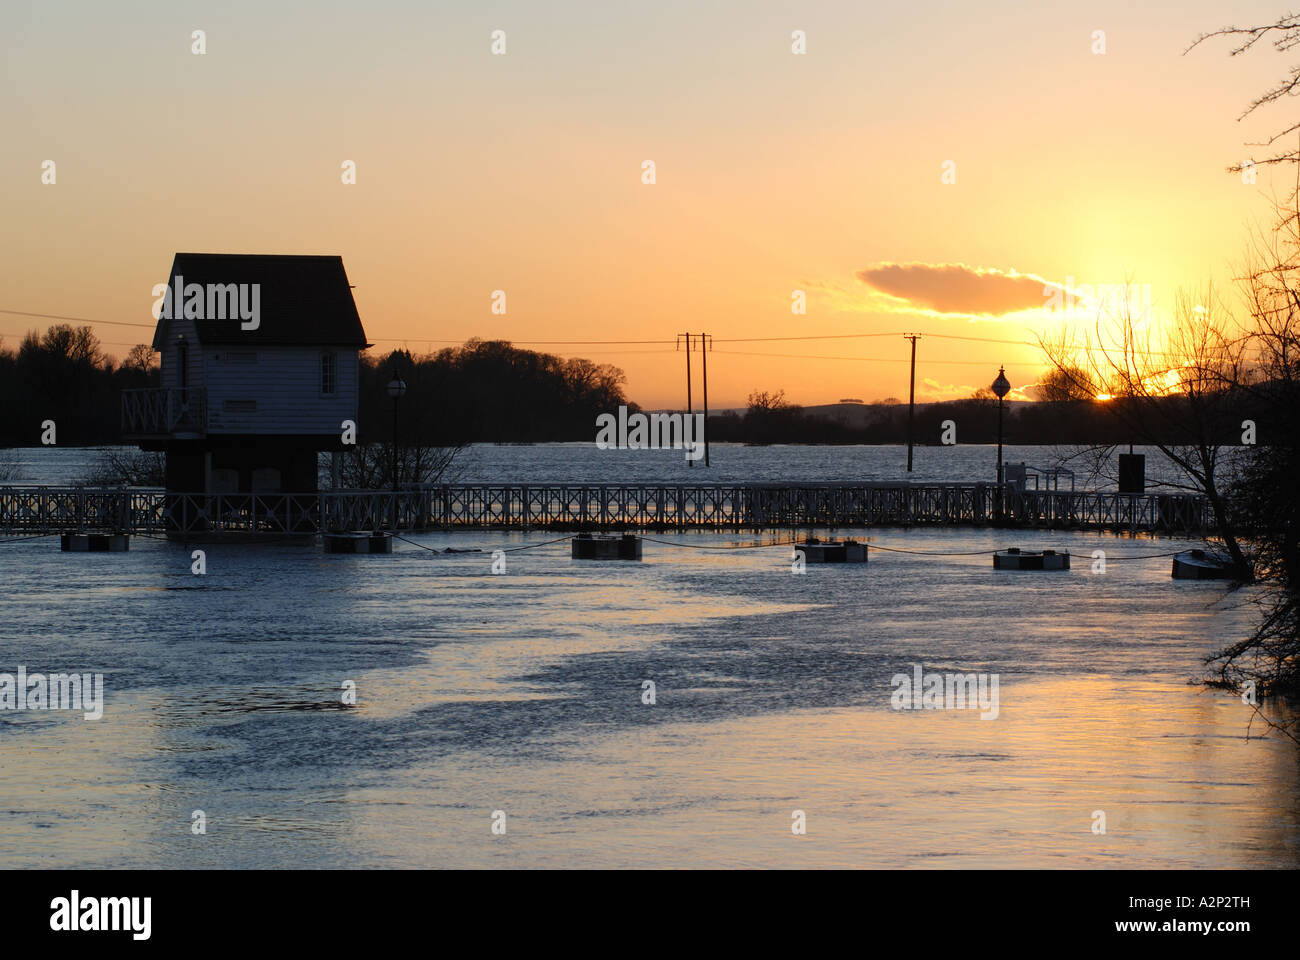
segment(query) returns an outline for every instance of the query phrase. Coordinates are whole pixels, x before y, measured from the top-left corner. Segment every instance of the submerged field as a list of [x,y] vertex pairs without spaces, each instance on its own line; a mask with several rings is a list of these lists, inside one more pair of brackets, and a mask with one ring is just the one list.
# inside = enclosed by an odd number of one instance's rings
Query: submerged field
[[[316,545],[206,546],[207,575],[191,574],[191,547],[137,539],[127,555],[61,555],[54,539],[4,544],[0,558],[7,596],[0,632],[0,670],[103,672],[104,717],[46,711],[0,713],[0,866],[232,866],[1295,866],[1300,856],[1297,755],[1290,742],[1246,736],[1251,714],[1238,698],[1189,684],[1214,646],[1246,629],[1252,610],[1214,584],[1171,581],[1166,553],[1182,543],[1075,534],[875,531],[878,545],[937,554],[973,553],[1015,543],[1071,550],[1076,568],[1067,574],[995,574],[987,556],[928,556],[874,550],[869,564],[792,569],[789,546],[719,552],[647,542],[643,563],[575,563],[564,542],[506,554],[506,573],[492,573],[492,551],[543,542],[550,535],[422,534],[387,557],[324,556]],[[972,710],[893,710],[891,677],[923,670],[998,675],[997,718]],[[663,538],[704,547],[735,542],[722,534]],[[1107,551],[1106,573],[1091,572],[1095,549]],[[437,554],[423,548],[480,548],[483,553]],[[807,834],[791,834],[794,811],[803,811]],[[207,833],[190,830],[201,809]],[[357,703],[341,702],[351,680]],[[1100,810],[1108,832],[1092,832]]]

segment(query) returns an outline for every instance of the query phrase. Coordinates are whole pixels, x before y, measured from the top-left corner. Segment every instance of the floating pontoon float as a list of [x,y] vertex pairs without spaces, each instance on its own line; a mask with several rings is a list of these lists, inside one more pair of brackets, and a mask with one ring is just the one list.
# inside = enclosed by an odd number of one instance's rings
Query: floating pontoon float
[[102,534],[73,532],[69,531],[61,534],[61,550],[65,552],[129,552],[130,535],[123,533]]
[[1199,549],[1194,549],[1178,554],[1173,558],[1171,576],[1176,579],[1191,580],[1224,580],[1233,578],[1232,564],[1228,558]]
[[1068,571],[1070,567],[1070,555],[1068,551],[1058,552],[1053,550],[1033,551],[1025,551],[1018,548],[1010,548],[993,554],[993,565],[995,570],[1048,571]]
[[349,554],[391,554],[393,550],[393,540],[391,534],[384,532],[373,533],[361,532],[337,532],[323,534],[324,553]]
[[868,547],[866,543],[848,539],[841,541],[822,541],[811,537],[807,542],[794,545],[794,551],[803,553],[806,563],[821,563],[868,562]]
[[604,536],[594,536],[590,534],[579,534],[571,539],[571,559],[596,560],[642,560],[642,543],[641,538],[631,534]]

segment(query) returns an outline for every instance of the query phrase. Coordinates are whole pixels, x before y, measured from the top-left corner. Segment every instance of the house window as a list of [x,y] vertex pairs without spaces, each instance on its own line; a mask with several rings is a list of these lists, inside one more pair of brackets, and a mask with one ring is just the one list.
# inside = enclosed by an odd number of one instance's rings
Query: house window
[[184,341],[180,341],[177,345],[177,384],[179,388],[184,389],[188,386],[187,370],[188,362],[188,354],[187,345]]
[[334,352],[322,352],[321,357],[321,393],[325,395],[331,395],[335,393],[336,377],[336,358]]

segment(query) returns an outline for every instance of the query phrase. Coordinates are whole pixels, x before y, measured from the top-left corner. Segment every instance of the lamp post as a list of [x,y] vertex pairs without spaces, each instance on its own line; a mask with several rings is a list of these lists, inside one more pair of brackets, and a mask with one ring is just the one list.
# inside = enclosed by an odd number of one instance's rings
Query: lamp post
[[393,399],[393,428],[392,443],[393,449],[391,461],[392,465],[392,491],[393,495],[391,529],[396,530],[397,520],[398,468],[398,403],[401,397],[405,394],[407,387],[404,381],[398,376],[396,361],[394,361],[394,369],[393,378],[388,385],[387,389],[388,395]]
[[1004,367],[1000,366],[999,374],[990,387],[998,399],[998,425],[997,458],[996,513],[1000,520],[1002,512],[1003,456],[1003,414],[1004,398],[1010,390],[1010,382],[1005,378]]

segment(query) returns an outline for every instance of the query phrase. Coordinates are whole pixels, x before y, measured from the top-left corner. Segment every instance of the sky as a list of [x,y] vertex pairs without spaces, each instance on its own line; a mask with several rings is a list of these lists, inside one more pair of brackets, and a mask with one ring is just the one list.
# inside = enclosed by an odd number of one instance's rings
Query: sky
[[[18,2],[0,4],[0,311],[0,346],[53,322],[23,312],[91,319],[110,354],[151,339],[153,286],[165,280],[174,252],[340,254],[375,353],[402,346],[421,354],[479,336],[617,365],[626,372],[629,398],[649,407],[682,406],[687,378],[678,333],[710,333],[709,400],[714,409],[743,405],[751,390],[780,391],[801,404],[908,396],[908,333],[918,333],[917,399],[959,398],[991,382],[1004,363],[1016,397],[1031,397],[1046,367],[1038,336],[1087,319],[1103,293],[1126,283],[1159,324],[1181,290],[1230,292],[1253,229],[1269,221],[1268,201],[1294,174],[1259,169],[1253,185],[1225,168],[1265,151],[1251,146],[1291,122],[1283,103],[1238,121],[1249,101],[1285,75],[1291,61],[1266,46],[1234,58],[1223,39],[1183,52],[1199,34],[1225,25],[1269,22],[1287,11],[1276,2],[931,3],[537,2]],[[355,163],[355,183],[343,183],[344,162]],[[494,31],[504,31],[504,53],[493,53]]]

